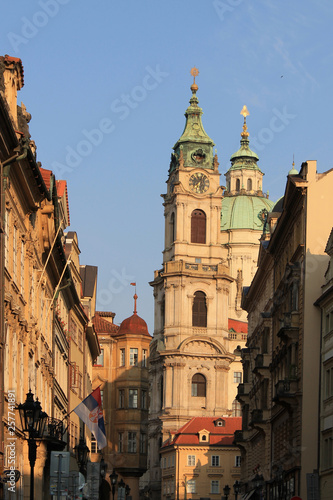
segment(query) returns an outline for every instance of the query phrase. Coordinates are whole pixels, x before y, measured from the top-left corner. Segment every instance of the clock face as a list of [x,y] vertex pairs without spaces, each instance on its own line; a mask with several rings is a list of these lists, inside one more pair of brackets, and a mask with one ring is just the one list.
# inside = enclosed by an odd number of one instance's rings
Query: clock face
[[189,184],[190,187],[193,192],[201,194],[207,191],[209,187],[209,181],[208,177],[204,174],[200,172],[194,174],[190,177]]

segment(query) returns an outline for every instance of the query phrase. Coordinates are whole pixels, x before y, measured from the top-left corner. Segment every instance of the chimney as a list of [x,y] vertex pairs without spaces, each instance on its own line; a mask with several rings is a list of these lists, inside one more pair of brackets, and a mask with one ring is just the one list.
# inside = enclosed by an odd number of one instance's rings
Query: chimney
[[0,56],[0,89],[8,105],[10,113],[12,117],[14,128],[18,129],[17,103],[17,91],[23,87],[24,83],[24,74],[22,62],[20,58],[11,57],[8,55]]

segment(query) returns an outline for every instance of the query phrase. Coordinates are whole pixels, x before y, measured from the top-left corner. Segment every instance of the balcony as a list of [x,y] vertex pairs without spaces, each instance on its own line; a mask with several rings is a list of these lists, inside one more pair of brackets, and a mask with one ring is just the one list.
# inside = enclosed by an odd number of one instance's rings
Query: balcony
[[48,417],[45,428],[43,438],[47,443],[49,450],[54,451],[61,451],[65,448],[66,443],[63,438],[65,432],[64,428],[63,421],[52,417]]
[[249,398],[250,389],[251,385],[250,383],[240,383],[238,386],[238,392],[236,398],[238,401],[247,402],[248,402]]
[[289,341],[297,341],[299,333],[299,312],[291,312],[289,313],[284,313],[283,320],[281,321],[280,328],[277,334],[277,336],[286,342]]
[[298,381],[295,379],[286,379],[284,380],[279,380],[275,386],[275,396],[273,399],[274,402],[282,405],[283,406],[291,406],[297,404],[297,399]]
[[255,365],[253,371],[253,372],[262,376],[265,376],[269,370],[269,366],[271,361],[271,356],[268,354],[257,354],[257,355],[254,361],[255,361]]
[[269,417],[269,412],[268,410],[258,409],[253,409],[251,413],[251,419],[249,423],[249,427],[259,428],[263,427],[266,424]]

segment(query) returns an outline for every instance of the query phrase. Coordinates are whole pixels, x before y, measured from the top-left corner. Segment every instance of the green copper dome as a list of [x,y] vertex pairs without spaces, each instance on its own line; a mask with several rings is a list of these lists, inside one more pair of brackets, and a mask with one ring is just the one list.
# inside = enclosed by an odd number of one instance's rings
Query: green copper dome
[[189,167],[193,168],[197,166],[201,168],[214,169],[214,159],[213,152],[214,142],[207,134],[204,129],[201,118],[203,112],[198,104],[199,102],[196,94],[198,87],[195,82],[191,85],[192,96],[189,102],[190,106],[186,110],[185,114],[186,120],[184,130],[181,136],[173,147],[174,153],[172,153],[171,158],[169,173],[179,168],[180,164],[184,167]]
[[274,204],[274,202],[264,197],[241,195],[235,196],[225,197],[222,202],[221,219],[221,230],[240,229],[249,229],[262,231],[267,212],[270,212]]

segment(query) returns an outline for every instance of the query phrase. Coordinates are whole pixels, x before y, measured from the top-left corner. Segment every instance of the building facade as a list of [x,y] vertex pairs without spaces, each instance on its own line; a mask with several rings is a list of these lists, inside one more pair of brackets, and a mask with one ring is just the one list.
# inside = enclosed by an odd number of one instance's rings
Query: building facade
[[[137,294],[134,298],[134,314],[123,321],[119,327],[113,323],[114,314],[106,312],[95,312],[94,323],[101,346],[101,353],[93,368],[93,387],[100,386],[103,393],[103,402],[105,418],[105,426],[108,444],[106,449],[101,450],[103,457],[107,464],[108,475],[114,470],[118,475],[118,479],[123,480],[126,485],[130,487],[130,493],[133,500],[139,500],[139,479],[147,471],[149,389],[148,366],[149,351],[151,339],[146,323],[137,313]],[[99,457],[92,457],[96,462]]]
[[235,435],[242,452],[242,481],[245,491],[254,498],[262,498],[263,491],[267,499],[289,498],[295,495],[305,498],[313,494],[318,498],[318,475],[319,453],[318,443],[320,368],[320,312],[314,304],[320,293],[324,274],[329,259],[325,253],[325,243],[331,228],[330,217],[322,217],[323,213],[330,214],[333,207],[331,193],[333,185],[333,171],[318,174],[315,160],[303,163],[299,172],[294,168],[289,172],[284,196],[273,208],[266,221],[271,233],[263,236],[259,256],[259,267],[250,288],[244,293],[243,308],[248,311],[249,325],[247,348],[242,351],[242,359],[244,370],[244,382],[238,388],[238,399],[242,404],[243,430]]
[[[233,484],[240,479],[240,457],[238,448],[233,444],[234,432],[241,428],[241,418],[228,417],[224,418],[204,417],[194,417],[173,434],[169,438],[162,446],[161,451],[162,484],[162,499],[171,498],[183,499],[200,498],[219,499],[223,493],[223,488],[228,485],[233,492]],[[232,492],[230,498],[234,498]]]
[[4,498],[30,498],[30,469],[27,438],[22,430],[17,405],[24,403],[27,394],[37,397],[46,416],[46,424],[37,449],[37,457],[34,469],[34,492],[36,498],[50,498],[50,455],[52,451],[66,450],[71,452],[73,468],[78,470],[74,455],[75,438],[69,443],[66,418],[76,402],[82,400],[88,387],[83,385],[77,401],[73,398],[71,379],[71,316],[76,315],[79,319],[83,350],[87,354],[80,365],[81,374],[91,373],[93,359],[99,354],[98,340],[89,342],[87,335],[89,322],[80,302],[80,287],[75,284],[75,273],[64,251],[65,239],[64,230],[69,223],[67,188],[66,181],[57,181],[51,171],[42,168],[36,157],[36,144],[31,140],[28,124],[31,118],[24,105],[17,106],[17,92],[23,85],[23,68],[21,59],[5,56],[0,58],[0,105],[1,219],[1,293],[0,386],[2,395],[0,399],[0,474],[2,479],[12,465],[20,472],[20,477],[13,490],[9,490],[10,483],[0,482],[1,493]]
[[227,189],[224,194],[220,181],[219,164],[212,139],[206,134],[201,121],[202,109],[198,106],[197,87],[195,81],[191,87],[192,96],[185,114],[186,120],[184,132],[173,148],[167,182],[167,192],[164,196],[165,242],[163,253],[163,269],[156,271],[151,285],[154,289],[155,311],[154,337],[150,355],[151,399],[149,431],[149,485],[151,498],[161,498],[160,448],[170,434],[184,425],[193,417],[213,417],[230,416],[238,411],[235,378],[239,383],[242,370],[239,356],[234,354],[237,346],[244,347],[246,341],[245,316],[240,307],[242,285],[250,283],[256,267],[256,258],[265,215],[272,204],[262,192],[262,173],[257,164],[258,157],[250,150],[246,123],[247,109],[243,108],[244,122],[240,148],[231,158],[231,166],[226,175]]

